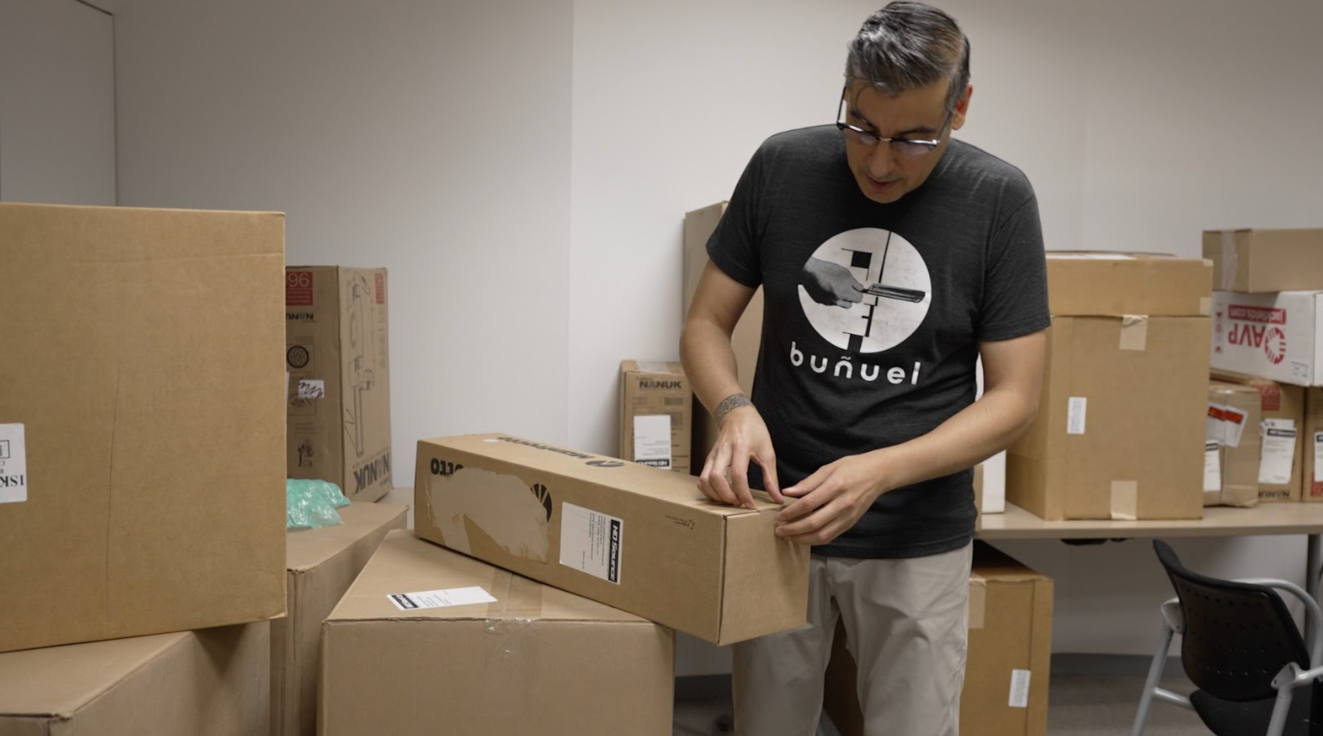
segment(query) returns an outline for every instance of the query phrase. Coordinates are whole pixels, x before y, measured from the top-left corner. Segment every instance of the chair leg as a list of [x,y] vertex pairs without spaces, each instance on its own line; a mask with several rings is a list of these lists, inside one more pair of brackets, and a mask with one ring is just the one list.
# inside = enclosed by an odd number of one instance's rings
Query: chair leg
[[1159,645],[1154,656],[1145,684],[1132,730],[1131,736],[1142,736],[1154,698],[1155,692],[1163,672],[1174,632],[1164,621]]
[[1265,736],[1280,736],[1283,732],[1294,694],[1291,685],[1287,684],[1279,689],[1270,721]]

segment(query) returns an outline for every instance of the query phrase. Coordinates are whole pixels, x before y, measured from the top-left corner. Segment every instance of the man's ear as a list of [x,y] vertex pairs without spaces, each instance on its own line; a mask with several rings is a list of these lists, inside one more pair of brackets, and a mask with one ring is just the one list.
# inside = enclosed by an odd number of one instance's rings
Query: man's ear
[[966,117],[973,91],[973,85],[969,84],[957,102],[954,109],[951,125],[951,130],[957,130],[961,128],[965,122]]

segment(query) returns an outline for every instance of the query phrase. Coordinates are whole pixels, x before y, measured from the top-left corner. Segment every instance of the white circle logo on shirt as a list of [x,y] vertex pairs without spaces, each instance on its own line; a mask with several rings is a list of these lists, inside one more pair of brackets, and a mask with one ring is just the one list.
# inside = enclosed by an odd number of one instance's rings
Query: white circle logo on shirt
[[802,307],[809,321],[823,338],[836,347],[863,353],[883,352],[897,346],[915,332],[926,316],[931,302],[931,279],[924,260],[915,248],[901,236],[878,228],[861,228],[840,233],[823,243],[805,263],[798,290]]

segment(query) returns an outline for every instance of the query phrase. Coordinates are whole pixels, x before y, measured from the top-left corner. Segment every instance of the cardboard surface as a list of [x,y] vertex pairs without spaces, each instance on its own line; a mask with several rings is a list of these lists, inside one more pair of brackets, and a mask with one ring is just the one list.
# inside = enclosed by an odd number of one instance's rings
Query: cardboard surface
[[351,500],[376,501],[391,490],[391,455],[387,279],[385,269],[361,269],[321,266],[286,268],[286,369],[289,373],[287,461],[289,477],[335,482]]
[[808,547],[775,538],[774,525],[779,506],[763,500],[752,510],[711,504],[700,494],[692,477],[503,435],[473,435],[419,441],[415,525],[417,535],[514,572],[633,613],[713,643],[725,644],[803,625],[807,611]]
[[271,622],[271,732],[277,736],[290,735],[313,736],[316,732],[316,718],[319,638],[322,624],[385,537],[392,529],[404,529],[407,506],[357,502],[339,510],[343,525],[289,532],[287,544],[287,617]]
[[1214,381],[1256,388],[1260,394],[1260,446],[1259,503],[1301,501],[1305,446],[1306,388],[1225,371],[1213,370],[1211,374]]
[[[1054,587],[1052,580],[1024,566],[987,545],[976,543],[975,558],[970,580],[970,624],[968,656],[960,710],[960,733],[969,736],[1046,736]],[[826,677],[824,709],[842,736],[866,736],[858,698],[855,662],[849,650],[843,625],[838,625]]]
[[1314,502],[1323,502],[1323,388],[1314,387],[1307,390],[1307,412],[1303,427],[1302,438],[1304,445],[1304,480],[1303,489],[1307,489],[1302,494],[1303,500]]
[[200,736],[260,736],[269,733],[268,689],[269,623],[262,622],[191,632],[175,633],[13,652],[0,654],[0,736],[76,736],[87,733],[102,736],[138,736],[142,734],[185,734]]
[[282,214],[0,204],[0,303],[5,359],[0,362],[0,527],[0,651],[202,628],[272,618],[284,612],[284,419],[281,404],[284,328],[281,317],[284,219]]
[[[683,259],[684,283],[683,318],[687,313],[702,274],[709,260],[706,245],[727,206],[725,201],[686,213],[684,227],[684,248]],[[754,294],[732,333],[731,342],[737,365],[737,375],[741,389],[746,395],[751,396],[761,340],[762,319],[764,311],[763,293],[760,287]],[[692,470],[696,473],[700,471],[717,437],[718,428],[709,411],[695,397],[693,409],[693,431]]]
[[1203,341],[1207,339],[1210,321],[1205,317],[1053,317],[1048,343],[1048,360],[1038,415],[1026,434],[1007,451],[1007,499],[1044,519],[1197,519],[1201,517],[1208,360]]
[[693,399],[692,390],[679,362],[652,363],[627,360],[620,364],[620,403],[619,456],[625,459],[686,474],[690,472],[691,458]]
[[1209,389],[1206,434],[1204,489],[1204,506],[1222,505],[1241,507],[1249,507],[1258,504],[1261,440],[1261,395],[1255,387],[1225,383],[1211,382]]
[[1212,263],[1203,259],[1185,259],[1157,254],[1084,251],[1051,251],[1046,254],[1050,311],[1055,316],[1147,315],[1151,317],[1164,316],[1207,316],[1210,312],[1209,299],[1212,281]]
[[1214,263],[1214,288],[1219,290],[1249,293],[1323,289],[1323,229],[1242,229],[1218,231],[1204,231],[1202,240],[1203,256]]
[[1247,294],[1219,291],[1213,294],[1212,366],[1217,369],[1246,374],[1302,386],[1323,385],[1323,292],[1301,291],[1266,294]]
[[[652,622],[504,571],[396,530],[389,535],[323,626],[320,725],[323,736],[469,734],[538,734],[542,736],[613,736],[624,733],[646,736],[672,735],[674,633]],[[402,595],[424,591],[449,591],[453,603],[474,587],[492,601],[431,608],[402,609],[391,600],[415,601]]]

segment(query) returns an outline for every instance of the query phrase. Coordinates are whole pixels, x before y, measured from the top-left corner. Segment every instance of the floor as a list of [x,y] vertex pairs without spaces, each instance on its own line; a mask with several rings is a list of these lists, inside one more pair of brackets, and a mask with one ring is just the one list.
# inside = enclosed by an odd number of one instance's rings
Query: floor
[[[1051,682],[1048,721],[1048,736],[1129,736],[1143,682],[1143,676],[1121,675],[1054,675]],[[731,705],[727,699],[679,701],[676,705],[673,736],[707,736],[732,733],[726,729]],[[1162,703],[1155,703],[1145,736],[1208,736],[1209,732],[1203,728],[1193,713]],[[1180,678],[1164,680],[1164,686],[1177,692],[1189,692],[1189,683]],[[834,728],[825,722],[816,736],[839,736]],[[971,736],[1003,736],[998,734],[974,734]]]

